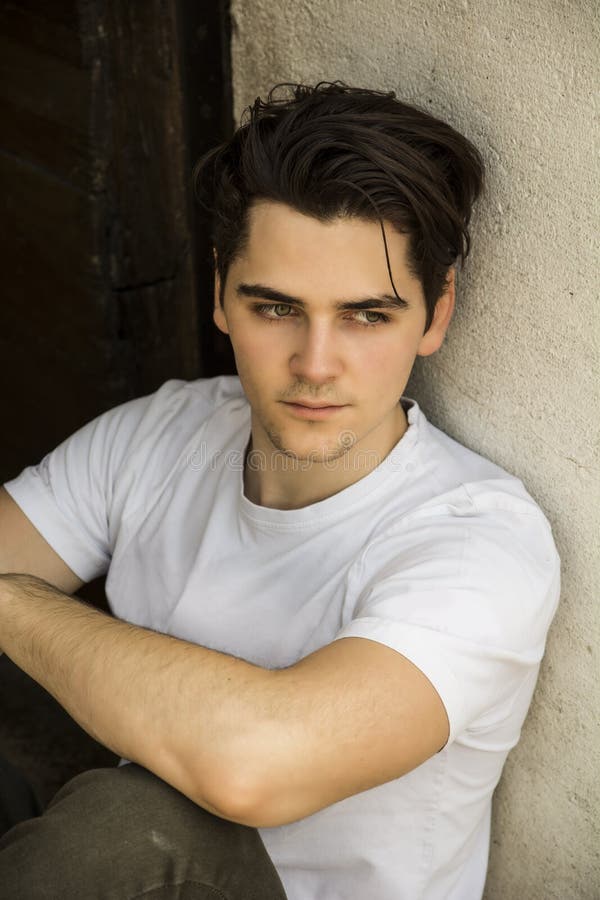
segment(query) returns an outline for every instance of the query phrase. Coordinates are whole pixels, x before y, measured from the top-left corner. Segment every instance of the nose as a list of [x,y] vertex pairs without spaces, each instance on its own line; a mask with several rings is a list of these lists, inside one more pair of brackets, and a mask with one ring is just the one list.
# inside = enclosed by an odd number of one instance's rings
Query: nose
[[290,359],[290,372],[298,379],[314,385],[324,384],[334,379],[341,374],[343,367],[335,336],[327,323],[313,323],[305,323],[298,336],[298,342]]

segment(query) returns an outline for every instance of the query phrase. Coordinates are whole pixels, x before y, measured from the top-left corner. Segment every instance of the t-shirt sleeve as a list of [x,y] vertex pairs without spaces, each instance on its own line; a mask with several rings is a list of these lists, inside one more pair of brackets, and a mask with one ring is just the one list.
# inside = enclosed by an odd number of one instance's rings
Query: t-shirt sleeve
[[384,644],[403,654],[426,675],[444,702],[450,725],[449,743],[466,730],[490,723],[499,709],[505,710],[526,682],[534,685],[548,630],[559,599],[560,565],[550,528],[543,514],[528,511],[524,512],[507,509],[473,510],[471,515],[428,515],[403,523],[372,543],[357,566],[354,576],[361,584],[352,616],[335,637],[364,637]]
[[112,554],[116,524],[114,510],[115,487],[138,428],[150,401],[150,395],[127,402],[95,418],[77,431],[44,457],[39,464],[25,468],[19,476],[5,484],[5,488],[39,532],[77,576],[86,582],[106,573]]

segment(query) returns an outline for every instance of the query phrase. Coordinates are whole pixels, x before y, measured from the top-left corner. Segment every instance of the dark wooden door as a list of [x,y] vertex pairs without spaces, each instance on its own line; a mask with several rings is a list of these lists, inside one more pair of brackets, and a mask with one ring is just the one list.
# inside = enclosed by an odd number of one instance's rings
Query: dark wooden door
[[210,320],[211,276],[208,238],[196,228],[189,180],[195,157],[232,130],[227,3],[204,4],[185,0],[146,0],[142,4],[109,0],[0,0],[0,250],[3,259],[0,292],[0,385],[4,411],[0,452],[0,482],[8,479],[95,415],[132,397],[153,391],[165,380],[214,374],[230,364],[219,350]]
[[[0,483],[11,478],[99,413],[131,398],[151,392],[171,377],[188,379],[232,370],[232,361],[211,322],[212,270],[208,237],[195,223],[190,178],[195,157],[232,131],[228,9],[225,0],[210,4],[186,0],[15,0],[0,0],[0,391],[1,400]],[[40,687],[0,656],[0,751],[29,776],[46,802],[65,780],[83,769],[117,761],[109,751],[94,743]],[[79,592],[86,599],[103,606],[103,580],[96,581]]]

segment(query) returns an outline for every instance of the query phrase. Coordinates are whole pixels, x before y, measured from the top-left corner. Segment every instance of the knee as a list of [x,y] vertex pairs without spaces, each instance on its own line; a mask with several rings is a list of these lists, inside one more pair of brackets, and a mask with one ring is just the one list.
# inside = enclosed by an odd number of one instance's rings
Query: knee
[[[10,887],[8,895],[14,900],[36,900],[51,897],[101,896],[87,892],[103,884],[107,890],[106,896],[133,896],[156,874],[184,866],[192,819],[200,810],[189,800],[146,770],[134,765],[92,770],[76,776],[59,791],[42,816],[20,824],[6,835],[0,846],[0,883]],[[180,854],[183,863],[175,865],[172,859]],[[177,877],[185,878],[185,871],[178,871]]]
[[192,836],[197,847],[198,834],[205,828],[226,832],[230,825],[232,830],[240,827],[211,815],[184,795],[149,771],[133,763],[121,767],[98,769],[82,773],[62,788],[48,807],[47,816],[59,819],[74,841],[81,841],[87,847],[102,847],[115,853],[125,846],[129,856],[135,858],[151,849],[152,853],[170,853],[174,848],[191,849]]
[[221,819],[209,813],[148,771],[134,764],[112,769],[98,769],[82,773],[61,789],[41,817],[23,823],[8,833],[0,847],[0,882],[12,900],[45,900],[50,897],[136,897],[151,885],[194,883],[212,892],[214,883],[220,888],[235,887],[234,896],[250,896],[244,892],[248,877],[256,875],[258,885],[264,877],[276,884],[275,892],[261,896],[283,896],[276,876],[256,830]]

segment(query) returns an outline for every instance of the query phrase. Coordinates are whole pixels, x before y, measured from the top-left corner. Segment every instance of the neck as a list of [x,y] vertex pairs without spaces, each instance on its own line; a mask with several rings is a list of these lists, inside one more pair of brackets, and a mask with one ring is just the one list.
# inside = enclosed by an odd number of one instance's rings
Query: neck
[[253,451],[265,449],[256,438],[254,424],[252,435],[244,465],[244,491],[247,498],[257,505],[278,509],[298,509],[318,502],[336,494],[365,477],[379,465],[406,432],[408,424],[402,405],[398,402],[397,413],[393,420],[380,434],[370,433],[357,442],[342,456],[324,463],[312,460],[295,460],[280,453],[264,452],[259,456],[270,461],[270,469],[251,465]]

